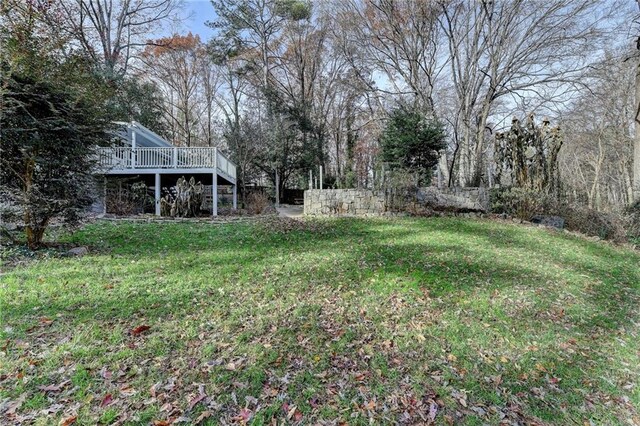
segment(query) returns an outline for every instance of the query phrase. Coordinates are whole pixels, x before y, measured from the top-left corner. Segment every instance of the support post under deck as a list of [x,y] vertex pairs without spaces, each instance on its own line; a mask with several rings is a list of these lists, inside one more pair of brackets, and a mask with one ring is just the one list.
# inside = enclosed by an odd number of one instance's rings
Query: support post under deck
[[161,205],[160,201],[161,187],[161,178],[159,173],[155,173],[155,215],[160,217],[161,213]]
[[233,186],[233,209],[236,210],[237,208],[237,181]]
[[213,173],[212,192],[212,216],[217,216],[218,214],[217,209],[218,205],[218,201],[217,180],[217,172]]
[[103,178],[103,184],[102,193],[103,191],[102,215],[106,215],[107,213],[107,188],[108,182],[106,174]]

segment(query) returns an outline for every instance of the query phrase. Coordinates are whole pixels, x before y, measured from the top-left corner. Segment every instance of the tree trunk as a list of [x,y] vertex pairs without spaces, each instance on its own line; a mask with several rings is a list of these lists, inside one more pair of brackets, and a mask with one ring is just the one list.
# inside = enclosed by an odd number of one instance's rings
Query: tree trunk
[[[640,200],[640,63],[636,67],[635,86],[635,102],[636,106],[635,123],[634,154],[633,157],[633,202]],[[640,49],[640,38],[638,44]]]
[[634,199],[633,186],[633,182],[626,163],[623,160],[620,164],[621,175],[624,177],[624,195],[625,203],[632,204]]
[[600,183],[602,167],[604,160],[604,152],[602,144],[602,138],[600,135],[598,138],[598,157],[596,162],[594,166],[594,179],[589,195],[589,207],[600,211],[600,206],[601,202],[600,197]]
[[25,229],[27,238],[27,244],[30,249],[34,250],[40,247],[42,243],[43,238],[46,227],[32,227],[31,225],[27,225]]
[[23,218],[25,225],[25,230],[28,247],[33,250],[37,249],[41,244],[46,226],[46,221],[43,227],[33,226],[36,220],[32,215],[28,200],[31,196],[33,180],[33,175],[36,167],[35,160],[31,157],[26,159],[25,163],[24,186],[24,190],[26,205]]

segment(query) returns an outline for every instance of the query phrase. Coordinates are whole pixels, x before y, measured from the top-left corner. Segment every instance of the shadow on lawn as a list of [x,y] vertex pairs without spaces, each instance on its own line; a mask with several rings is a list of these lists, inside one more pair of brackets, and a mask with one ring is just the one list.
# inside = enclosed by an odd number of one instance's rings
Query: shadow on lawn
[[[416,219],[403,221],[401,229],[394,229],[394,221],[339,219],[334,222],[338,231],[275,233],[263,232],[234,232],[234,225],[219,225],[215,232],[205,225],[187,227],[181,237],[149,245],[151,225],[136,225],[136,232],[128,233],[129,243],[116,253],[70,261],[104,266],[91,285],[79,281],[87,274],[82,268],[49,271],[48,278],[66,284],[65,290],[73,291],[91,287],[97,281],[106,287],[122,273],[135,278],[136,283],[119,292],[117,287],[86,304],[87,300],[78,300],[74,315],[88,309],[92,315],[106,310],[108,317],[120,308],[127,317],[143,306],[146,315],[162,315],[170,310],[171,303],[207,294],[211,289],[229,282],[219,282],[221,274],[228,279],[260,278],[259,274],[284,268],[291,271],[294,266],[281,263],[289,253],[318,257],[311,270],[320,277],[329,277],[338,267],[355,288],[367,285],[361,278],[382,271],[402,276],[415,283],[415,287],[426,286],[438,296],[453,291],[476,292],[479,282],[494,290],[526,280],[544,283],[555,278],[544,270],[521,263],[516,266],[491,254],[493,249],[523,250],[529,257],[562,263],[578,273],[596,277],[599,284],[588,295],[604,309],[624,310],[630,308],[625,301],[614,306],[607,303],[609,297],[619,286],[640,283],[640,271],[632,266],[623,272],[624,282],[617,282],[623,276],[611,277],[609,269],[596,262],[587,268],[577,259],[558,254],[551,248],[539,247],[536,238],[511,229],[505,241],[503,225],[475,221]],[[580,252],[590,252],[588,257],[592,259],[602,256],[611,264],[616,253],[608,247],[599,248],[596,244],[560,235],[554,237],[574,246]],[[101,229],[101,238],[106,241],[115,240],[124,236],[119,227]],[[12,306],[5,310],[8,319],[27,312],[33,307]],[[307,270],[289,272],[288,280],[303,280],[309,278]],[[46,308],[51,313],[69,308],[63,300],[59,305],[53,300]],[[340,259],[325,260],[317,253],[341,251]],[[402,240],[424,234],[424,242],[407,244]],[[470,234],[481,239],[481,243],[465,244]],[[142,283],[149,285],[149,292],[133,292]],[[170,297],[153,291],[159,289],[172,290]],[[451,253],[451,259],[440,262],[436,259]],[[155,282],[155,278],[161,278],[173,286]],[[616,315],[616,319],[622,320],[626,315]],[[626,266],[615,263],[615,267],[622,269]],[[113,268],[105,267],[113,262],[117,259]],[[128,260],[132,257],[136,259],[134,265]]]
[[[567,246],[564,253],[556,246],[541,247],[540,242],[544,230],[534,234],[526,234],[522,232],[512,233],[507,246],[495,238],[495,232],[471,222],[465,231],[466,234],[474,234],[484,239],[487,245],[498,248],[516,248],[523,252],[529,253],[531,257],[553,264],[560,262],[565,272],[572,272],[586,280],[593,278],[582,294],[608,316],[614,315],[615,323],[609,328],[615,328],[628,318],[627,313],[632,312],[638,314],[637,305],[640,294],[640,256],[633,252],[623,252],[605,244],[591,242],[578,237],[560,234],[554,236],[554,240]],[[634,297],[620,297],[622,293],[631,293]],[[574,278],[575,284],[582,284]]]
[[[407,220],[397,224],[392,221],[369,221],[348,219],[334,221],[336,230],[317,233],[300,231],[278,234],[266,232],[236,232],[231,224],[215,231],[205,227],[185,230],[181,237],[149,246],[147,228],[128,235],[128,250],[120,249],[114,255],[126,259],[129,254],[140,260],[134,268],[124,260],[117,269],[95,279],[107,280],[124,270],[141,281],[126,287],[98,291],[83,298],[81,293],[71,307],[68,300],[52,301],[46,308],[51,315],[72,310],[68,315],[79,321],[95,318],[106,321],[116,318],[125,320],[133,314],[140,314],[154,322],[169,316],[176,318],[193,313],[195,300],[205,300],[207,305],[222,316],[233,315],[235,293],[246,291],[253,281],[262,292],[266,273],[275,289],[290,287],[312,300],[317,288],[294,283],[306,283],[313,275],[314,285],[334,286],[337,291],[370,291],[371,277],[377,274],[383,282],[378,290],[381,297],[408,289],[429,289],[435,297],[447,298],[456,295],[451,301],[453,308],[464,298],[482,297],[530,282],[546,283],[557,278],[551,271],[491,255],[495,249],[521,251],[541,262],[561,262],[564,273],[574,272],[594,282],[589,291],[582,294],[593,309],[609,319],[596,325],[607,332],[597,334],[600,345],[611,345],[617,337],[616,331],[627,325],[628,317],[637,316],[637,301],[640,270],[626,263],[638,258],[634,254],[622,255],[608,247],[561,235],[553,237],[590,261],[587,267],[574,255],[563,254],[538,244],[538,235],[492,223],[454,220]],[[523,341],[541,331],[588,336],[597,331],[595,325],[566,317],[561,322],[538,315],[560,296],[557,288],[553,287],[529,308],[509,317],[505,324],[526,324],[524,330],[512,332]],[[528,361],[550,365],[561,361],[566,373],[567,393],[555,396],[575,412],[583,402],[570,393],[568,386],[581,386],[581,380],[590,380],[609,368],[611,361],[599,352],[585,356],[576,351],[573,355],[560,357],[552,350],[533,354]],[[518,378],[522,373],[511,364],[504,366],[505,384],[526,392],[542,382]],[[149,277],[149,267],[158,267],[166,253],[173,255],[162,274],[167,280],[144,292],[139,288],[147,283],[153,286],[154,276]],[[31,306],[8,305],[3,309],[6,320],[17,321],[32,314]],[[559,404],[547,405],[529,393],[528,403],[547,413],[550,418],[563,412]],[[285,262],[289,253],[314,256],[314,266],[309,269]],[[482,377],[467,376],[459,383],[493,392]],[[82,276],[82,271],[71,272],[62,270],[53,279],[76,281]],[[240,286],[222,295],[216,292],[218,285],[229,284],[229,279],[238,279]],[[112,255],[106,254],[68,262],[112,262]],[[290,323],[290,312],[274,313],[274,324]],[[634,296],[611,302],[611,295],[622,289],[633,292]],[[123,234],[115,228],[116,238],[103,230],[101,236],[106,240],[123,238]],[[324,259],[323,253],[341,251],[341,257]],[[392,277],[402,279],[406,284],[394,284],[384,280]],[[216,281],[224,267],[227,281],[223,283]],[[190,277],[194,268],[201,268],[199,278]],[[441,325],[444,343],[448,340],[446,327]],[[612,277],[611,270],[623,268],[623,273]],[[311,333],[301,324],[297,333]],[[467,320],[484,320],[470,313]],[[426,238],[416,243],[413,239],[421,234]],[[354,358],[360,348],[353,348]],[[341,277],[339,282],[331,281],[337,276]]]

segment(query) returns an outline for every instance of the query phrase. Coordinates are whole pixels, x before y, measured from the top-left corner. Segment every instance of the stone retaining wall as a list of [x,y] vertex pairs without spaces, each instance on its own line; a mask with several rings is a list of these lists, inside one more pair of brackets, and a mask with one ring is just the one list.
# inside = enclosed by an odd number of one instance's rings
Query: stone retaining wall
[[[381,190],[377,191],[361,189],[331,189],[304,191],[304,214],[311,216],[376,216],[398,213],[396,206],[392,209],[391,205],[397,206],[398,193],[391,195],[387,192]],[[414,195],[407,196],[406,205],[412,204],[420,204],[436,210],[458,212],[487,212],[489,207],[489,200],[488,191],[484,188],[452,188],[438,189],[434,187],[420,188]]]
[[380,192],[375,192],[371,190],[347,189],[328,189],[324,190],[306,190],[304,193],[304,215],[335,215],[374,216],[383,214],[386,210],[384,196],[380,196]]

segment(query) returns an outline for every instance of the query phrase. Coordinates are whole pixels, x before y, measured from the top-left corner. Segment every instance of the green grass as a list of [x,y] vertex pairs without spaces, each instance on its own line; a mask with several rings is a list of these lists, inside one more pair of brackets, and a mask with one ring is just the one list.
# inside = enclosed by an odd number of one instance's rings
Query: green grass
[[[93,254],[80,258],[46,258],[6,270],[0,277],[0,417],[46,425],[77,415],[77,424],[143,424],[180,419],[188,423],[214,424],[245,421],[258,425],[280,422],[312,424],[322,420],[361,424],[420,423],[434,415],[436,424],[498,424],[502,419],[528,424],[640,424],[640,254],[627,249],[541,229],[481,220],[407,219],[342,219],[304,222],[280,221],[252,224],[95,224],[62,239],[68,243],[91,246]],[[142,324],[151,327],[137,336],[131,331]],[[58,391],[44,391],[42,387],[63,384]]]

